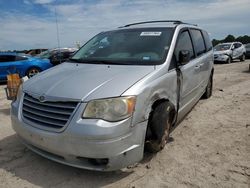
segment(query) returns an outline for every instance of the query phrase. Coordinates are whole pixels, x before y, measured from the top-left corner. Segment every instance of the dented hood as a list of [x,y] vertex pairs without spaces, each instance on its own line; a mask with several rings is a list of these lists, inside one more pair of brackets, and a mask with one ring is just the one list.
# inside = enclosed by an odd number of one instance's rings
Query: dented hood
[[27,81],[23,84],[23,90],[24,92],[53,97],[59,97],[61,98],[88,101],[93,99],[104,98],[119,96],[130,87],[148,74],[154,71],[154,66],[145,66],[123,65],[108,65],[86,64],[67,63],[63,63],[44,72],[40,73]]

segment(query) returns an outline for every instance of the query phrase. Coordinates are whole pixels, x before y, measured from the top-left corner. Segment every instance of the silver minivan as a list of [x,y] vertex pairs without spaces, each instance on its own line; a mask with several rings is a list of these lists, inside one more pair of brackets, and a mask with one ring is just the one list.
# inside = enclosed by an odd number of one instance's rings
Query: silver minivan
[[213,48],[207,32],[195,25],[184,23],[180,21],[149,21],[126,25],[114,30],[102,32],[91,39],[81,48],[75,54],[69,61],[38,74],[31,79],[23,83],[19,90],[17,98],[12,104],[11,113],[12,126],[26,146],[38,154],[55,161],[75,167],[103,171],[110,171],[120,169],[143,159],[144,151],[157,152],[163,149],[168,140],[170,133],[199,100],[201,97],[208,98],[212,95],[213,75]]

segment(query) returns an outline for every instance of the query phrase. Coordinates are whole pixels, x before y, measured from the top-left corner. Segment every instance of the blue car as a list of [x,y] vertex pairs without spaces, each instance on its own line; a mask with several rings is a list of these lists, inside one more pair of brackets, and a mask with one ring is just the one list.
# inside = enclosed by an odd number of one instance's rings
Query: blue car
[[7,75],[10,73],[19,73],[20,77],[28,76],[29,78],[40,72],[45,70],[53,66],[48,59],[43,59],[32,57],[28,55],[23,54],[11,53],[0,53],[0,81],[4,81],[7,80]]

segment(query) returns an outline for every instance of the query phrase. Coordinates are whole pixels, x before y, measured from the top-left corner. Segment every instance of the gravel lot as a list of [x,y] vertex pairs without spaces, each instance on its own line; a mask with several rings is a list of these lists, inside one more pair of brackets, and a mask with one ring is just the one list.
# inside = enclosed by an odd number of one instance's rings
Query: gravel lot
[[151,155],[147,154],[142,162],[131,167],[114,172],[96,172],[79,169],[59,164],[41,157],[25,148],[21,143],[11,126],[9,113],[10,107],[10,102],[5,99],[5,94],[3,89],[5,85],[0,85],[0,188],[11,187],[94,187],[206,187],[250,187],[250,72],[248,72],[248,68],[250,60],[242,63],[238,62],[227,65],[219,64],[215,65],[214,86],[214,92],[212,97],[208,100],[201,100],[187,116],[171,135],[171,141],[164,150],[155,155]]

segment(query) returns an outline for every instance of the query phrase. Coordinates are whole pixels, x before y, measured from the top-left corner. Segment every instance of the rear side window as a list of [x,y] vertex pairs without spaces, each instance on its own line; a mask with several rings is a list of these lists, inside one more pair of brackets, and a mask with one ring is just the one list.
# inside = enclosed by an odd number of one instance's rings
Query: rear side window
[[175,56],[178,63],[179,59],[179,55],[180,51],[184,50],[188,50],[190,53],[190,57],[191,59],[194,58],[194,52],[191,40],[191,38],[188,31],[183,31],[180,35],[178,39],[178,40],[175,51]]
[[198,56],[206,52],[206,49],[205,44],[203,39],[202,34],[200,30],[192,29],[191,30],[192,36],[194,44],[195,49],[197,56]]
[[242,46],[242,44],[240,43],[236,43],[236,48],[238,48]]
[[10,62],[15,61],[15,56],[13,55],[1,55],[0,58],[0,62]]
[[16,56],[15,61],[18,61],[27,60],[28,58],[20,56]]
[[202,32],[204,38],[207,51],[213,50],[212,49],[212,43],[207,32],[206,31],[202,31]]

